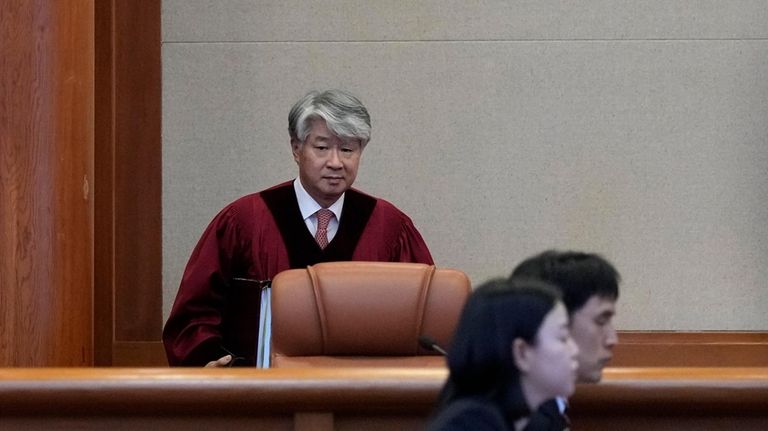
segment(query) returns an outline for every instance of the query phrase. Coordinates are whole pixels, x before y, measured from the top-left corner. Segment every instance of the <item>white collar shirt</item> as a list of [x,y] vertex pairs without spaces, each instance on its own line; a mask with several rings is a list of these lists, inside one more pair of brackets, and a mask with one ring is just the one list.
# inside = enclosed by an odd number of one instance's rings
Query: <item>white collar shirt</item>
[[[308,193],[304,188],[299,178],[296,178],[293,183],[297,200],[302,217],[310,233],[314,237],[317,231],[317,226],[318,222],[316,212],[322,208]],[[341,194],[343,195],[327,209],[333,212],[335,217],[331,218],[327,230],[327,237],[329,242],[333,240],[338,230],[340,219],[341,218],[345,194]]]

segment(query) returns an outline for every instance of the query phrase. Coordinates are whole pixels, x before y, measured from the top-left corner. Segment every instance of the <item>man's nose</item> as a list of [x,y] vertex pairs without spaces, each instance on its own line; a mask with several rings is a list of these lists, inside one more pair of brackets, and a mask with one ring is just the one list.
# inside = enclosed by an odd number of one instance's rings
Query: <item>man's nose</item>
[[580,349],[579,348],[576,342],[571,338],[570,337],[568,341],[570,347],[571,353],[571,357],[575,359],[578,355]]
[[331,149],[328,156],[327,165],[332,168],[337,169],[341,168],[342,166],[341,160],[338,149]]

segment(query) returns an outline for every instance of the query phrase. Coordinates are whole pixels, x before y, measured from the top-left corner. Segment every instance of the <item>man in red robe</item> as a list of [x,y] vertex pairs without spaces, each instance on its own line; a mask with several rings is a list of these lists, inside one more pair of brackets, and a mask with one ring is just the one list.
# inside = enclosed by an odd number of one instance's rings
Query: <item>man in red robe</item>
[[289,114],[289,131],[293,156],[299,168],[299,178],[241,198],[225,207],[212,221],[197,244],[186,267],[175,302],[163,332],[163,340],[170,365],[207,366],[228,366],[235,356],[245,358],[244,363],[254,363],[257,338],[260,288],[281,271],[322,262],[346,260],[433,263],[429,250],[410,218],[388,202],[352,189],[363,150],[370,138],[370,118],[366,109],[358,99],[342,90],[311,92],[294,105]]

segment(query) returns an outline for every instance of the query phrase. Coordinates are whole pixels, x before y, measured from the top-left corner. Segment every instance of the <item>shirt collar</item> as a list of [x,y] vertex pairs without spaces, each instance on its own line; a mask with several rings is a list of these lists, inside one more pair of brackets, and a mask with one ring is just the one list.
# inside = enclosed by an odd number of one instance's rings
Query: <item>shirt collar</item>
[[562,397],[556,397],[555,399],[557,403],[560,414],[564,414],[567,408],[568,404],[567,399]]
[[[293,183],[299,207],[303,220],[305,220],[316,213],[316,212],[323,207],[313,199],[304,188],[299,178],[296,178]],[[337,221],[340,221],[345,197],[345,193],[327,209],[331,210],[334,214]]]

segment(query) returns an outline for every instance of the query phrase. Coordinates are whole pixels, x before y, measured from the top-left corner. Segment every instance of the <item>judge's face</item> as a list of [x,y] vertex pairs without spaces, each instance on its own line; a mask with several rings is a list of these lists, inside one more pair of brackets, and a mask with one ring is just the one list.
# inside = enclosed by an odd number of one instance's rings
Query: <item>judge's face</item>
[[596,295],[590,298],[583,306],[571,314],[571,334],[579,348],[578,360],[579,364],[578,375],[578,381],[584,383],[595,383],[601,381],[603,369],[612,357],[612,351],[617,342],[617,334],[612,319],[615,313],[615,300],[603,298]]
[[521,382],[529,407],[534,409],[544,401],[557,397],[569,397],[574,391],[577,366],[576,355],[579,350],[570,335],[566,309],[562,303],[558,303],[548,314],[542,323],[536,336],[535,344],[529,345],[523,341],[524,345],[518,353],[518,364],[521,374]]
[[361,143],[358,139],[340,138],[328,129],[324,120],[318,119],[312,121],[310,130],[305,142],[292,141],[292,150],[294,158],[299,168],[299,178],[303,186],[310,196],[322,206],[327,207],[334,203],[345,191],[351,187],[356,177],[362,151]]

